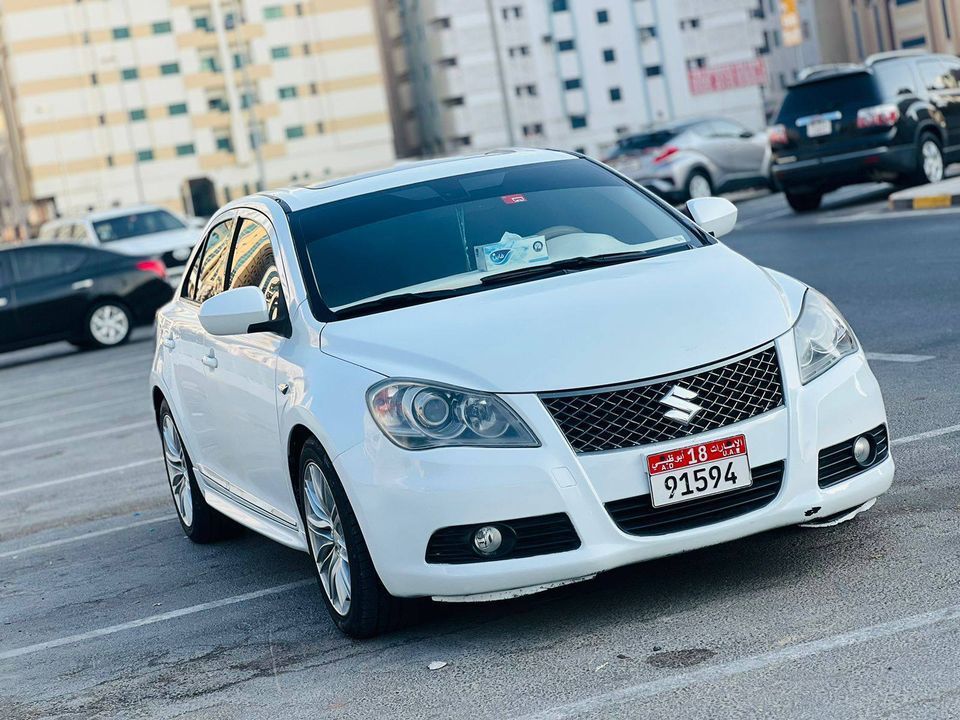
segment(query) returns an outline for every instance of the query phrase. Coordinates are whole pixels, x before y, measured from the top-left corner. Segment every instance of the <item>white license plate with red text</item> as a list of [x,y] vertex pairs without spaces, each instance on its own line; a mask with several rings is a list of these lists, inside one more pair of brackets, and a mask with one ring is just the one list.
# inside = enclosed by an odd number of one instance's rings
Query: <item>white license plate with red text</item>
[[653,507],[660,507],[748,487],[752,484],[745,437],[741,435],[649,455],[647,461]]

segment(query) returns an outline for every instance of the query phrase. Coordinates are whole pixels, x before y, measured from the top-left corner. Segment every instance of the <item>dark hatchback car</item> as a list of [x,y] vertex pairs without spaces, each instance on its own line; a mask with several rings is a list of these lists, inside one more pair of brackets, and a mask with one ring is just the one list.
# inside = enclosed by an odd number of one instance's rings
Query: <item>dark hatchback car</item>
[[871,181],[885,181],[903,185],[937,182],[943,178],[945,165],[960,158],[960,59],[950,56],[901,51],[870,56],[864,64],[815,73],[789,88],[770,136],[773,158],[773,174],[792,208],[800,213],[818,208],[825,193],[846,185]]
[[172,298],[173,290],[165,279],[166,267],[157,259],[137,258],[95,248],[62,244],[15,246],[0,250],[0,352],[62,340],[66,340],[80,347],[96,348],[119,345],[127,341],[134,327],[151,324],[158,309]]

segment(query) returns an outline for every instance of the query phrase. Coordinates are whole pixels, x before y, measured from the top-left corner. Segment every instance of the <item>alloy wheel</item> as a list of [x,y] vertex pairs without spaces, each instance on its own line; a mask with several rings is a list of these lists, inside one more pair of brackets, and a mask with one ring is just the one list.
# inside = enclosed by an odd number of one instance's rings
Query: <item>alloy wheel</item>
[[335,612],[345,617],[350,610],[352,589],[349,557],[341,519],[332,490],[321,468],[314,462],[309,462],[305,469],[304,487],[306,520],[311,552],[317,567],[321,584],[328,599]]
[[171,488],[177,510],[184,524],[188,527],[192,526],[193,520],[193,503],[185,453],[179,434],[171,416],[164,415],[162,421],[162,437],[164,449],[164,458]]
[[129,333],[130,326],[129,319],[125,311],[119,307],[107,304],[99,307],[91,314],[89,325],[91,336],[99,343],[106,346],[115,345],[123,341]]
[[944,164],[941,150],[935,141],[928,139],[922,144],[922,166],[924,175],[927,181],[931,183],[942,181],[944,174]]

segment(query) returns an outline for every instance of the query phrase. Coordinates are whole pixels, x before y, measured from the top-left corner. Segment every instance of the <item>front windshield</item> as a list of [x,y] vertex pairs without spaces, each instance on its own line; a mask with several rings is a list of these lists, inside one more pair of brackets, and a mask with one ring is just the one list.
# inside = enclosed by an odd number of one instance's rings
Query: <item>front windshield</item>
[[93,227],[101,243],[107,243],[139,236],[184,229],[186,225],[170,212],[163,210],[149,210],[94,222]]
[[[608,171],[582,158],[512,167],[440,179],[364,195],[299,211],[292,216],[291,222],[306,275],[313,275],[321,305],[335,313],[353,305],[407,293],[474,292],[485,288],[485,279],[499,273],[546,266],[568,259],[642,251],[652,254],[688,249],[700,244],[693,231],[656,202]],[[518,282],[536,279],[535,274],[519,273]]]

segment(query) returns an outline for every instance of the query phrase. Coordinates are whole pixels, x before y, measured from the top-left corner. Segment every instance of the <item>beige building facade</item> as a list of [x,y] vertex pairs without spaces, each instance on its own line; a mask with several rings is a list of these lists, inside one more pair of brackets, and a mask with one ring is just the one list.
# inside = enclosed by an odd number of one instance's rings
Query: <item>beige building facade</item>
[[895,50],[912,49],[951,54],[960,54],[960,0],[849,0],[837,4],[843,7],[842,15],[847,51],[847,56],[836,60],[858,61],[873,53]]
[[209,213],[212,206],[264,186],[307,183],[388,165],[396,156],[372,0],[6,0],[0,0],[3,102],[10,152],[23,201],[53,199],[60,214],[149,201],[187,212]]

